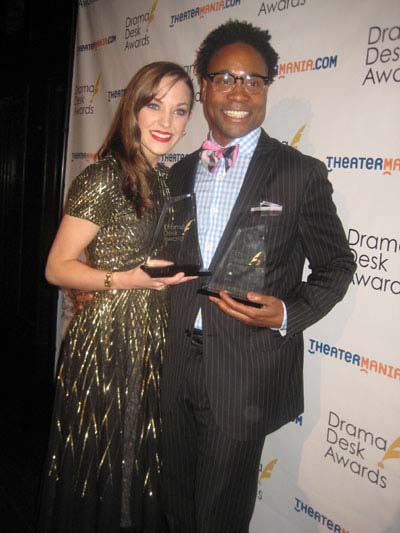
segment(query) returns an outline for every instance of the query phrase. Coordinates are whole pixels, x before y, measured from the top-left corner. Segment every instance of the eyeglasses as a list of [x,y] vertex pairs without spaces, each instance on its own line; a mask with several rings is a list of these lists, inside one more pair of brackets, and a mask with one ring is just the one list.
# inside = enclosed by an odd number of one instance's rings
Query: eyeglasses
[[266,85],[272,83],[273,79],[267,76],[263,76],[256,74],[246,74],[243,76],[236,76],[228,72],[218,72],[216,73],[208,73],[205,77],[212,82],[212,89],[216,92],[227,93],[233,90],[238,80],[242,80],[242,85],[246,92],[252,95],[256,95],[261,93]]

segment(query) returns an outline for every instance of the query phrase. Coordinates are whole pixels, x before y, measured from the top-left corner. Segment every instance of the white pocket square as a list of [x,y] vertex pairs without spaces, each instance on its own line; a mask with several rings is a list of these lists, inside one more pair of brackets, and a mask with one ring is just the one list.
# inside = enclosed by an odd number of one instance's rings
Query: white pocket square
[[266,201],[261,201],[259,206],[257,207],[252,207],[251,210],[252,212],[259,211],[278,212],[282,212],[283,208],[283,206],[272,202]]

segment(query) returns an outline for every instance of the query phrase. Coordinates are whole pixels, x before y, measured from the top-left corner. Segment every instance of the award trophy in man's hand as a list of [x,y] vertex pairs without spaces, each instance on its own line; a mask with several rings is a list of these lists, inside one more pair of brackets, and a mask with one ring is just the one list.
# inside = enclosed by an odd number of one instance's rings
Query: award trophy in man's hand
[[244,214],[240,219],[237,231],[222,258],[214,270],[210,279],[199,291],[202,294],[218,297],[220,291],[226,291],[231,298],[259,308],[260,304],[248,301],[247,292],[254,292],[263,293],[265,288],[265,278],[267,270],[267,239],[269,222],[270,218],[281,214],[282,207],[268,202],[262,202],[260,206],[251,208],[249,212]]

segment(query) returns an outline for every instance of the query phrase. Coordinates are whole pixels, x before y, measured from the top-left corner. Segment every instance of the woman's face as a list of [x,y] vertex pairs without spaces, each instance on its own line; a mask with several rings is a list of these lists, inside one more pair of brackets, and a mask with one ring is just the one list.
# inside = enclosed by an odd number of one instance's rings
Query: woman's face
[[147,159],[152,166],[155,166],[161,156],[170,151],[181,138],[190,115],[191,93],[186,83],[182,80],[175,81],[172,76],[166,76],[160,81],[156,95],[151,102],[141,109],[138,114],[138,123],[141,133],[141,147]]

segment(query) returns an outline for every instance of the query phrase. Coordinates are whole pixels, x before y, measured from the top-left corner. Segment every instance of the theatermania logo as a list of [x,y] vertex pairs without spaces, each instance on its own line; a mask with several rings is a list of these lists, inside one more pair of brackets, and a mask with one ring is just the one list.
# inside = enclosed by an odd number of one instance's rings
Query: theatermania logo
[[98,160],[97,152],[72,152],[71,157],[72,161],[79,161],[77,160],[84,161],[90,163],[94,162]]
[[333,155],[331,154],[326,156],[326,163],[329,172],[344,169],[348,172],[351,171],[374,171],[372,172],[380,171],[384,175],[390,175],[394,172],[400,171],[400,156],[390,156],[386,157],[380,156],[374,156],[351,154],[340,154]]
[[176,13],[170,16],[170,22],[169,27],[173,28],[176,24],[190,21],[188,20],[199,18],[200,20],[204,17],[217,12],[228,9],[240,6],[242,0],[220,0],[213,2],[209,2],[201,5],[195,6],[190,9]]
[[107,90],[107,101],[110,102],[114,100],[117,100],[123,97],[125,93],[126,88],[120,88],[116,89],[111,89]]
[[400,381],[400,368],[392,364],[382,361],[382,358],[377,356],[368,356],[353,352],[346,348],[334,345],[319,339],[309,338],[308,354],[315,356],[320,356],[326,358],[335,359],[338,363],[351,365],[357,368],[362,372],[366,374],[370,373],[379,375],[392,381]]
[[326,56],[314,58],[308,58],[298,59],[278,64],[277,69],[277,75],[278,79],[283,79],[290,75],[313,71],[318,71],[337,68],[338,62],[338,55],[332,55],[330,56]]
[[111,35],[103,37],[89,43],[85,43],[77,45],[77,52],[80,53],[86,52],[95,51],[101,47],[113,44],[117,41],[116,35]]
[[390,480],[389,474],[383,472],[388,460],[400,460],[400,437],[397,437],[390,445],[386,437],[360,425],[356,422],[344,418],[337,412],[329,411],[326,430],[326,448],[323,456],[325,460],[335,467],[343,470],[351,476],[356,476],[364,481],[381,489],[387,489]]
[[309,519],[320,524],[329,530],[338,533],[350,533],[350,530],[346,529],[341,525],[337,523],[323,512],[319,509],[312,506],[299,498],[295,497],[294,510],[298,513],[304,513],[307,517]]
[[259,468],[259,472],[260,472],[258,480],[258,484],[257,497],[260,500],[264,499],[263,498],[263,482],[266,480],[270,479],[272,477],[273,471],[278,461],[277,459],[274,459],[270,461],[264,467],[264,463],[260,463]]

